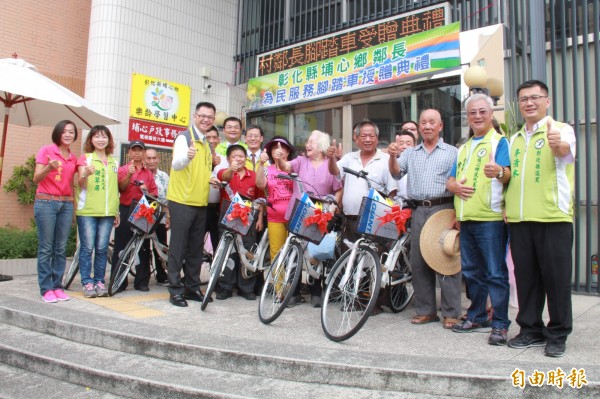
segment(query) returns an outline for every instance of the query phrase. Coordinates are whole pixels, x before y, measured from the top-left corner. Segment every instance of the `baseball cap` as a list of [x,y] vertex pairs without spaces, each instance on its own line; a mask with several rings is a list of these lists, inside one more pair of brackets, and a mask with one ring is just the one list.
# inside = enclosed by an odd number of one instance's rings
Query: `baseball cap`
[[132,141],[131,140],[129,148],[140,147],[145,150],[146,148],[145,144],[142,141],[136,140]]

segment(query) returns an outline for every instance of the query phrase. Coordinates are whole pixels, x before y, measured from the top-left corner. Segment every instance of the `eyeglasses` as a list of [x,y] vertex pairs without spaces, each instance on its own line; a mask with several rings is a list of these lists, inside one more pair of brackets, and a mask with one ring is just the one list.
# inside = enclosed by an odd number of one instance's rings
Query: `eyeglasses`
[[476,117],[478,114],[484,117],[491,113],[492,111],[488,109],[482,109],[478,110],[472,110],[467,113],[470,117]]
[[213,120],[215,117],[213,115],[209,115],[199,114],[195,113],[196,116],[200,119],[204,119]]
[[518,98],[518,102],[521,104],[527,104],[527,103],[530,99],[532,103],[538,103],[540,102],[542,98],[548,98],[548,96],[538,95],[534,95],[530,96],[522,97]]
[[377,138],[377,135],[375,134],[369,134],[371,135],[365,134],[359,134],[359,136],[358,137],[362,139],[372,139]]

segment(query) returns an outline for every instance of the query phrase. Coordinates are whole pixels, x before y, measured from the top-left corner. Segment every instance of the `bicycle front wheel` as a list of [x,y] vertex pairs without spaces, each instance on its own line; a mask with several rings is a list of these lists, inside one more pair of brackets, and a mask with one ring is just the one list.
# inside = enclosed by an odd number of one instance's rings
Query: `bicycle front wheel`
[[381,281],[380,261],[378,255],[371,247],[362,246],[357,249],[356,256],[352,264],[349,263],[351,250],[346,251],[333,267],[326,290],[321,313],[322,330],[329,339],[337,342],[347,340],[357,333],[366,322],[369,317],[378,297]]
[[135,264],[140,249],[144,239],[143,235],[135,234],[126,246],[119,256],[119,258],[116,265],[113,265],[116,271],[111,273],[110,283],[108,288],[110,297],[111,296],[115,295],[127,277],[128,274]]
[[298,243],[292,242],[284,253],[278,253],[270,267],[265,280],[259,301],[259,320],[265,324],[269,324],[278,318],[282,313],[291,299],[296,288],[300,280],[303,254],[302,248]]
[[79,262],[80,244],[78,243],[72,260],[69,266],[63,275],[62,282],[63,287],[66,291],[70,287],[76,275],[79,270]]
[[405,309],[413,298],[414,290],[412,283],[412,274],[410,266],[410,260],[409,256],[410,246],[406,241],[395,263],[395,269],[391,272],[390,283],[386,286],[387,294],[387,305],[392,312],[397,313]]
[[212,294],[216,287],[218,279],[228,258],[232,248],[234,237],[229,233],[225,233],[222,237],[214,254],[210,269],[210,276],[207,288],[201,306],[201,310],[204,311],[207,306]]

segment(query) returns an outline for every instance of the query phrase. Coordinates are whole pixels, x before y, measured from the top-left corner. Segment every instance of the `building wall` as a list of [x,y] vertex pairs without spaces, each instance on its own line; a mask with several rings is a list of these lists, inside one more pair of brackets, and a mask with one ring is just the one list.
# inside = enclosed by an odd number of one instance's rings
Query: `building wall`
[[[240,117],[246,90],[234,86],[235,63],[233,59],[235,53],[239,0],[182,0],[178,1],[166,0],[133,1],[125,2],[118,0],[92,0],[86,87],[86,98],[97,105],[99,109],[121,121],[120,125],[110,126],[117,142],[117,157],[121,143],[128,142],[128,126],[131,79],[133,72],[190,86],[192,107],[201,100],[214,103],[218,111]],[[203,67],[209,68],[211,89],[206,93],[201,92],[203,84],[201,73]]]
[[[95,104],[98,110],[121,121],[120,125],[109,126],[117,143],[114,156],[120,157],[120,144],[128,142],[128,124],[131,78],[134,72],[191,86],[191,107],[200,101],[210,101],[220,110],[230,115],[242,117],[245,98],[245,87],[234,86],[236,42],[238,18],[239,0],[146,0],[134,0],[126,2],[119,0],[58,0],[50,2],[18,1],[4,3],[0,15],[0,58],[10,57],[13,53],[38,67],[40,72],[62,84]],[[43,145],[50,143],[51,128],[24,128],[10,124],[2,182],[9,178],[15,165],[21,164]],[[18,205],[15,194],[7,194],[1,191],[0,204],[4,212],[0,224],[28,228],[33,217],[33,206]],[[201,92],[203,81],[200,75],[202,67],[209,68],[211,89],[206,93]],[[79,154],[84,133],[72,150]]]
[[[65,86],[79,95],[84,96],[91,0],[54,0],[50,2],[29,0],[2,2],[0,17],[0,58],[9,58],[15,53],[21,58],[36,66],[39,72]],[[26,128],[9,124],[6,145],[1,185],[11,177],[14,166],[23,164],[28,157],[36,153],[41,146],[51,143],[51,128],[47,127]],[[33,215],[33,206],[18,205],[15,193],[8,194],[0,189],[0,208],[2,212],[0,226],[11,225],[21,228],[29,228]],[[71,149],[79,155],[81,140]]]

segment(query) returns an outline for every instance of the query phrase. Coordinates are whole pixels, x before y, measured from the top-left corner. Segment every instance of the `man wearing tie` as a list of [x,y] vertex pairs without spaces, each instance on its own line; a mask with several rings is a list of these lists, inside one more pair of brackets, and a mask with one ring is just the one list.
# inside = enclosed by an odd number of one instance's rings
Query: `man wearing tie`
[[247,153],[246,168],[255,172],[256,172],[258,162],[259,162],[264,135],[262,128],[257,125],[249,125],[246,129],[245,137],[245,141],[247,146]]
[[[204,298],[200,288],[200,275],[203,253],[197,250],[204,241],[207,208],[209,193],[209,184],[212,168],[212,157],[211,150],[205,135],[213,125],[215,117],[215,107],[212,103],[200,102],[196,107],[193,117],[194,124],[187,130],[181,132],[174,141],[173,150],[172,167],[167,194],[171,218],[171,234],[169,243],[168,274],[170,298],[170,303],[175,306],[184,307],[188,305],[186,299],[202,302]],[[180,278],[182,267],[185,273],[184,281]]]

